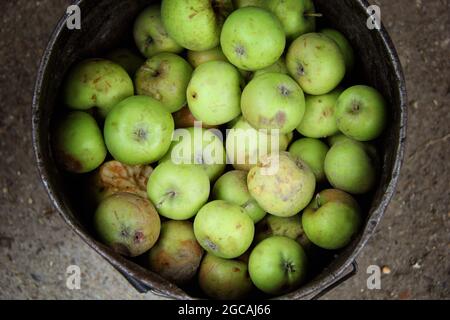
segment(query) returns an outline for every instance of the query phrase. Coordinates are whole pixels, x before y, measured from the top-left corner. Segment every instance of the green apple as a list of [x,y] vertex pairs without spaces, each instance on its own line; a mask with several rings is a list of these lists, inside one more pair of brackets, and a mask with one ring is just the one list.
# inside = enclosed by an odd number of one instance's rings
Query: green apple
[[172,115],[174,119],[176,129],[177,128],[185,128],[194,127],[196,123],[201,124],[201,127],[206,128],[216,128],[216,126],[210,126],[203,123],[201,123],[194,117],[192,113],[186,105],[185,107],[174,113]]
[[314,174],[307,164],[300,160],[291,156],[288,152],[284,152],[277,155],[263,157],[260,164],[250,170],[247,181],[250,193],[262,208],[267,212],[274,215],[282,217],[289,217],[298,213],[308,205],[314,194],[316,183]]
[[211,254],[207,254],[201,264],[198,277],[200,287],[207,296],[214,299],[223,300],[227,300],[246,299],[254,287],[249,277],[247,264],[241,261],[224,259],[215,256]]
[[344,56],[346,67],[347,72],[349,72],[353,70],[355,62],[355,56],[354,51],[350,43],[344,35],[335,29],[325,28],[320,31],[320,33],[322,33],[326,35],[335,41],[338,45],[342,52]]
[[247,176],[248,172],[244,171],[235,170],[233,171],[229,171],[218,179],[213,187],[212,194],[213,199],[220,200],[224,200],[241,206],[254,222],[256,223],[263,219],[266,213],[251,196],[248,190],[247,183]]
[[133,165],[150,164],[162,158],[169,149],[174,128],[174,122],[171,115],[160,102],[150,97],[144,96],[134,96],[124,100],[115,106],[106,118],[104,128],[104,135],[107,148],[113,157],[124,164]]
[[170,37],[164,27],[161,17],[161,9],[160,5],[151,5],[140,13],[134,23],[133,34],[136,45],[140,51],[145,57],[149,58],[155,55],[163,52],[178,53],[182,52],[183,48]]
[[107,55],[107,59],[108,59],[116,63],[126,70],[129,76],[133,78],[137,70],[144,64],[145,60],[139,55],[135,53],[131,50],[126,48],[119,48],[114,50]]
[[286,57],[286,63],[290,74],[300,85],[305,92],[312,95],[320,95],[328,93],[337,87],[345,75],[345,59],[339,47],[334,40],[323,34],[317,33],[308,33],[297,38],[291,45],[288,50]]
[[103,59],[89,59],[81,62],[72,67],[67,76],[63,84],[62,93],[62,98],[65,105],[72,109],[85,110],[98,107],[101,115],[106,116],[109,111],[118,103],[128,97],[132,96],[134,92],[133,82],[127,72],[119,65],[111,61]]
[[282,23],[287,39],[293,40],[303,34],[313,32],[315,31],[316,21],[314,4],[312,0],[267,0],[267,8],[274,13]]
[[249,273],[252,281],[256,287],[267,294],[278,295],[294,290],[304,281],[307,273],[307,257],[302,247],[296,241],[286,237],[274,236],[264,240],[257,245],[251,253],[249,261]]
[[160,53],[146,61],[137,72],[135,78],[135,85],[137,94],[149,96],[161,102],[170,113],[180,110],[186,103],[186,90],[190,80],[193,70],[189,63],[179,56],[172,53]]
[[163,0],[161,6],[161,15],[163,23],[168,33],[178,44],[187,49],[197,51],[201,51],[211,49],[219,45],[220,34],[222,25],[226,18],[234,8],[231,0]]
[[307,237],[316,245],[324,249],[335,250],[345,247],[352,239],[358,231],[361,224],[361,218],[359,204],[350,195],[340,190],[332,189],[321,191],[304,211],[302,218],[302,223]]
[[282,217],[278,217],[273,215],[267,215],[261,222],[256,225],[256,229],[255,242],[258,243],[270,237],[275,236],[283,236],[295,240],[306,250],[307,250],[311,247],[311,243],[306,236],[302,226],[301,218],[302,217],[298,214],[291,217],[286,218]]
[[293,133],[287,134],[281,134],[274,132],[269,132],[262,130],[258,130],[252,127],[243,117],[239,117],[233,126],[228,132],[226,140],[226,151],[228,160],[233,166],[237,170],[249,171],[253,166],[257,165],[261,157],[281,151],[286,151],[293,137]]
[[236,117],[241,113],[240,105],[241,89],[241,77],[237,69],[229,63],[222,61],[211,61],[201,65],[195,69],[187,89],[187,99],[189,108],[194,116],[196,118],[208,125],[219,125],[227,123]]
[[78,111],[73,111],[63,117],[58,123],[52,137],[53,145],[53,152],[58,163],[67,171],[75,173],[84,173],[92,171],[101,165],[105,159],[107,153],[102,134],[94,118],[90,115],[84,112]]
[[192,223],[188,221],[177,221],[171,220],[162,223],[161,228],[160,236],[157,242],[148,254],[148,263],[151,270],[157,273],[166,279],[180,285],[184,284],[191,280],[196,274],[203,256],[203,250],[197,242],[193,230]]
[[243,115],[252,126],[257,129],[278,129],[282,134],[286,134],[295,130],[302,120],[305,110],[305,98],[302,90],[296,82],[287,75],[278,73],[267,73],[253,79],[245,88],[242,94],[241,101],[241,106]]
[[271,13],[265,9],[254,7],[245,7],[235,11],[228,17],[223,26],[220,41],[223,52],[229,61],[234,65],[241,69],[249,71],[253,71],[267,67],[273,64],[280,58],[283,53],[285,48],[286,40],[283,28],[279,20]]
[[[204,63],[212,61],[220,61],[229,62],[222,50],[220,46],[212,49],[201,51],[194,51],[188,50],[187,54],[187,58],[190,64],[195,68]],[[246,70],[238,69],[238,70],[242,77],[242,81],[245,82],[249,80],[251,76],[251,72]]]
[[131,166],[123,164],[117,161],[116,160],[104,162],[88,180],[87,194],[87,198],[92,200],[96,206],[107,197],[113,194],[121,192],[126,192],[138,195],[144,198],[147,198],[147,193],[146,191],[148,178],[153,170],[151,166],[147,165],[143,165]]
[[336,104],[336,119],[339,130],[347,136],[359,141],[369,141],[378,138],[382,133],[387,123],[387,108],[386,103],[382,95],[375,89],[368,86],[358,85],[346,89],[339,97]]
[[187,55],[187,59],[191,65],[195,68],[204,63],[212,61],[221,61],[228,62],[220,47],[216,47],[211,49],[202,51],[196,51],[188,50]]
[[296,141],[290,146],[289,151],[291,155],[305,162],[311,169],[314,173],[317,182],[325,182],[326,178],[324,170],[324,164],[326,156],[330,148],[323,142],[317,139],[309,138],[303,138]]
[[339,132],[336,121],[335,114],[335,110],[336,102],[343,90],[338,88],[327,94],[315,96],[307,95],[305,101],[305,114],[300,124],[297,129],[303,136],[311,138],[324,138],[335,134]]
[[259,7],[265,7],[265,2],[268,0],[233,0],[233,4],[236,9],[250,6]]
[[233,203],[222,200],[215,200],[202,207],[196,216],[194,222],[194,232],[197,240],[206,251],[218,257],[226,259],[231,259],[236,258],[243,254],[250,246],[253,240],[254,234],[254,225],[253,221],[248,215],[243,208]]
[[288,71],[285,63],[285,59],[282,57],[270,66],[256,71],[255,73],[254,71],[253,78],[254,78],[267,73],[275,73],[288,74]]
[[364,144],[350,140],[347,140],[333,145],[325,158],[325,162],[324,166],[327,179],[333,187],[353,194],[364,194],[371,190],[375,185],[377,179],[376,174],[376,168],[375,161],[366,150]]
[[210,191],[210,183],[208,177],[203,169],[197,166],[185,165],[177,165],[169,161],[157,165],[148,180],[147,189],[148,196],[156,208],[159,214],[167,218],[174,220],[186,220],[191,218],[196,215],[199,209],[205,204],[208,199]]
[[192,127],[185,129],[178,129],[175,131],[173,141],[169,150],[166,154],[159,162],[171,161],[177,164],[189,164],[202,168],[208,176],[210,181],[214,181],[224,172],[226,165],[226,156],[224,147],[221,138],[214,133],[214,131],[201,128]]
[[338,133],[334,135],[327,138],[328,145],[331,147],[338,143],[349,140],[351,141],[355,141],[355,140],[348,137],[341,133]]
[[160,233],[160,218],[152,204],[146,199],[130,193],[117,193],[108,197],[101,202],[96,211],[94,217],[94,227],[99,238],[102,242],[110,247],[115,251],[123,255],[132,257],[139,256],[151,248],[156,242]]

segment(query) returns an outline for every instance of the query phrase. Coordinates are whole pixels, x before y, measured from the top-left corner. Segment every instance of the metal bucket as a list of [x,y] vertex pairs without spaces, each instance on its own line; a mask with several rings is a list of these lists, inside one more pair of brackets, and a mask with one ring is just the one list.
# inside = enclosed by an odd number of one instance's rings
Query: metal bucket
[[[120,46],[133,45],[131,34],[132,23],[139,11],[149,4],[148,0],[125,1],[119,0],[105,0],[93,1],[81,0],[75,3],[81,8],[82,18],[82,30],[69,30],[66,26],[66,16],[61,18],[50,39],[41,62],[36,81],[32,110],[33,143],[39,172],[52,202],[68,225],[87,243],[120,272],[140,293],[149,291],[162,296],[177,299],[196,299],[196,296],[183,290],[154,273],[140,266],[137,262],[118,255],[95,239],[88,223],[83,222],[85,214],[79,206],[79,192],[71,187],[67,175],[58,170],[52,155],[49,141],[51,122],[56,110],[61,108],[58,92],[65,74],[73,63],[84,58],[101,56],[110,49]],[[367,21],[370,17],[369,4],[364,0],[315,0],[318,12],[323,13],[328,25],[335,27],[345,34],[352,44],[359,59],[357,73],[362,83],[374,86],[382,93],[389,103],[391,118],[386,132],[378,142],[382,163],[382,170],[377,190],[363,200],[366,213],[365,223],[360,233],[347,248],[337,253],[337,257],[331,260],[327,266],[315,274],[311,280],[294,292],[276,298],[279,299],[308,299],[317,297],[348,278],[356,272],[355,259],[373,233],[393,195],[399,177],[405,143],[407,114],[405,81],[397,54],[389,36],[384,28],[379,29],[368,29]]]

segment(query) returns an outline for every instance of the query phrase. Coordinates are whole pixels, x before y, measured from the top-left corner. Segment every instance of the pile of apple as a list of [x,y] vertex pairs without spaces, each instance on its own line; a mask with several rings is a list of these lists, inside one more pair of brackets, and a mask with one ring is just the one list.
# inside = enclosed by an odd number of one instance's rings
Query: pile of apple
[[[358,232],[363,220],[361,209],[354,196],[369,193],[376,185],[379,167],[376,148],[368,142],[377,139],[385,128],[387,115],[386,102],[376,89],[362,85],[341,88],[344,78],[349,82],[355,65],[354,52],[347,39],[338,31],[331,29],[316,30],[317,14],[312,0],[163,0],[161,4],[148,7],[137,17],[134,27],[134,37],[137,47],[146,60],[129,49],[117,49],[105,58],[84,60],[72,67],[63,85],[62,101],[71,111],[65,111],[52,136],[54,155],[60,166],[71,173],[87,174],[86,201],[94,201],[96,209],[92,220],[99,239],[118,253],[132,257],[145,257],[146,267],[181,286],[197,282],[205,294],[216,299],[244,299],[256,288],[269,295],[279,295],[297,289],[315,270],[311,270],[310,253],[317,249],[337,250],[347,246]],[[234,129],[237,133],[221,136],[226,129]],[[273,150],[261,150],[263,145],[269,145]],[[237,157],[227,165],[231,153]],[[238,148],[238,143],[247,143],[244,148]]]

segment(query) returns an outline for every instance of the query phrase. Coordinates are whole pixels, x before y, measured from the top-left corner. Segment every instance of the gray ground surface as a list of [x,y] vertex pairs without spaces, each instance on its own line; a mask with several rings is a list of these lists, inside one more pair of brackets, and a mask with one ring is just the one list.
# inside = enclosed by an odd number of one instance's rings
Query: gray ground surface
[[[375,2],[381,5],[383,19],[395,43],[404,66],[409,91],[409,113],[408,148],[397,193],[376,233],[358,259],[360,273],[324,297],[330,299],[410,299],[449,298],[450,248],[449,168],[450,154],[450,82],[450,2],[446,0],[400,0],[396,1],[380,0]],[[95,253],[72,232],[53,209],[41,184],[34,165],[34,157],[31,146],[30,117],[31,95],[39,60],[53,27],[68,5],[68,1],[58,0],[38,1],[21,0],[17,1],[1,1],[2,19],[0,23],[0,74],[2,115],[0,125],[0,298],[41,299],[153,299],[152,294],[140,295],[110,266]],[[366,290],[366,267],[373,264],[388,267],[391,273],[382,275],[382,290]],[[65,270],[70,263],[80,265],[82,272],[81,290],[67,290]]]

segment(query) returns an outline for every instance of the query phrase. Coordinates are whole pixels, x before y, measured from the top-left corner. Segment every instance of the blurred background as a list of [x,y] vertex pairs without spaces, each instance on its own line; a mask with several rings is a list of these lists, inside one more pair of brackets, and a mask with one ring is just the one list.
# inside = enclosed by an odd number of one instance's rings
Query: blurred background
[[[323,299],[450,299],[450,263],[450,16],[450,0],[378,0],[369,2],[380,6],[382,20],[396,45],[406,76],[409,104],[408,145],[401,176],[396,193],[380,225],[358,259],[359,271],[357,275],[323,297]],[[0,271],[0,299],[156,299],[152,294],[141,295],[117,272],[69,229],[52,206],[37,173],[31,142],[31,105],[34,82],[41,57],[54,26],[72,1],[65,0],[18,0],[14,1],[1,1],[0,44],[0,98],[2,115],[0,119]],[[69,290],[66,286],[66,267],[76,264],[81,268],[81,290]],[[366,283],[368,276],[366,270],[369,265],[378,265],[383,270],[380,290],[368,290]]]

